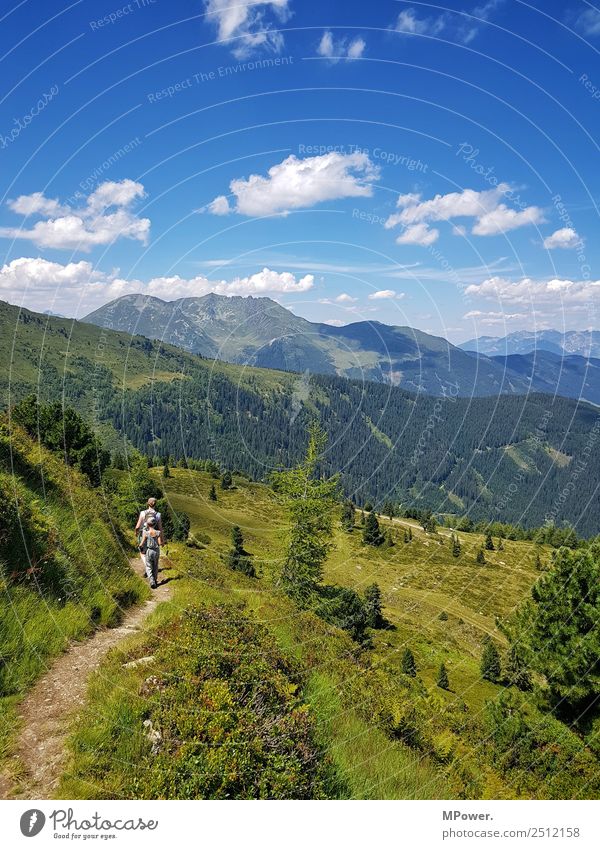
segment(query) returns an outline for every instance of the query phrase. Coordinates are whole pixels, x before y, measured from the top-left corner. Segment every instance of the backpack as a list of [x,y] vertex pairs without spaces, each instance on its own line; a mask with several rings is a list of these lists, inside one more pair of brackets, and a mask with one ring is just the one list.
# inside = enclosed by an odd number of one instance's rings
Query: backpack
[[142,529],[145,530],[147,529],[147,519],[150,515],[155,517],[157,524],[160,520],[160,514],[153,508],[147,508],[143,513],[143,522]]
[[157,531],[155,535],[151,534],[147,528],[145,537],[142,537],[142,541],[139,546],[142,553],[146,553],[148,550],[155,551],[159,551],[160,548],[158,540],[159,538],[159,532]]
[[161,514],[153,508],[148,508],[142,512],[143,522],[139,529],[138,534],[138,543],[141,544],[142,536],[144,531],[148,530],[147,519],[149,515],[153,515],[156,520],[158,526],[161,520]]

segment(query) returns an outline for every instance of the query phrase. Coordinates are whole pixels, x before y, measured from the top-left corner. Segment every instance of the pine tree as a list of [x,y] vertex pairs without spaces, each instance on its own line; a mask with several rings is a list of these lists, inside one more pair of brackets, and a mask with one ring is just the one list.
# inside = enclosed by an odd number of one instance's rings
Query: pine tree
[[401,668],[403,673],[410,677],[416,677],[417,671],[416,664],[413,652],[407,647],[404,651],[401,662]]
[[374,546],[380,546],[384,541],[384,537],[381,532],[378,520],[376,516],[372,511],[366,515],[365,524],[363,532],[363,543]]
[[497,546],[497,550],[499,551],[503,551],[504,549],[503,541],[501,537],[498,540]]
[[354,528],[355,512],[355,508],[352,501],[349,500],[344,502],[342,508],[341,521],[341,525],[344,530],[348,532],[352,532]]
[[411,527],[409,527],[408,532],[408,538],[409,542],[412,542],[413,538],[413,532]]
[[409,533],[407,529],[405,529],[404,532],[404,537],[403,537],[405,545],[406,544],[408,544],[410,540],[409,537]]
[[216,491],[215,486],[213,483],[209,491],[209,500],[215,502],[217,501],[217,495]]
[[509,649],[506,665],[506,676],[508,683],[524,691],[532,690],[532,681],[530,673],[524,658],[524,652],[521,646],[516,643],[512,643]]
[[535,566],[536,570],[539,571],[543,571],[543,568],[541,560],[539,553],[536,553]]
[[451,540],[451,546],[452,556],[456,558],[460,557],[461,551],[461,547],[460,542],[457,536],[453,534]]
[[227,470],[223,474],[221,478],[221,490],[227,490],[231,489],[232,485],[232,477],[231,472]]
[[448,615],[446,611],[442,611],[439,615],[438,619],[442,621],[447,621],[448,619]]
[[162,476],[165,480],[166,479],[172,476],[171,475],[168,459],[165,459],[162,472]]
[[501,667],[500,656],[495,644],[489,637],[485,638],[480,668],[481,676],[484,680],[488,680],[495,683],[500,679],[501,673]]
[[476,563],[479,565],[484,565],[486,562],[484,553],[483,549],[479,549],[477,553],[476,559]]
[[251,556],[244,548],[244,541],[242,532],[239,526],[233,526],[231,532],[231,538],[232,546],[227,556],[227,563],[232,570],[241,572],[249,577],[256,577],[256,572],[251,560]]
[[486,534],[484,546],[485,550],[492,551],[494,551],[494,546],[491,534],[489,531]]
[[382,613],[382,597],[381,590],[376,582],[366,587],[364,597],[364,605],[366,617],[366,626],[375,629],[382,628],[384,624],[384,619]]
[[286,592],[302,606],[306,606],[322,579],[324,562],[332,545],[333,514],[338,490],[338,478],[321,478],[318,474],[318,466],[326,441],[326,435],[315,421],[310,426],[307,452],[304,461],[296,468],[273,474],[274,486],[287,508],[289,528],[287,550],[279,580]]
[[449,690],[449,680],[446,668],[444,663],[442,662],[439,668],[436,683],[438,687],[445,690]]
[[600,630],[598,626],[598,612],[600,608],[600,559],[597,544],[588,548],[572,551],[566,548],[559,549],[552,567],[543,573],[532,589],[530,599],[523,604],[518,613],[510,643],[516,643],[525,650],[531,669],[544,677],[546,692],[550,702],[558,707],[563,716],[576,716],[598,702],[600,695],[600,677],[597,672],[600,649]]

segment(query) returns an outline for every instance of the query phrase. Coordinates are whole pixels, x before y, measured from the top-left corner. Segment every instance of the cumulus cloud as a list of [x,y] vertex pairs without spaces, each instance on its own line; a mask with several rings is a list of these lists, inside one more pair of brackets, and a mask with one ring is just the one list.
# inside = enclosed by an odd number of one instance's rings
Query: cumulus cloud
[[331,152],[323,155],[301,159],[292,154],[280,163],[270,168],[266,177],[254,174],[245,179],[233,179],[230,184],[231,193],[235,201],[233,207],[225,196],[216,197],[206,209],[214,214],[222,215],[231,212],[254,217],[287,213],[295,209],[308,208],[320,202],[350,197],[371,197],[373,189],[371,184],[379,178],[379,169],[372,163],[367,154],[360,152],[349,154]]
[[232,45],[232,52],[238,58],[243,58],[259,47],[277,52],[281,50],[284,42],[283,37],[279,31],[273,27],[273,22],[268,17],[274,14],[279,21],[284,21],[290,16],[289,0],[216,0],[205,0],[207,19],[216,26],[219,39]]
[[352,296],[347,293],[342,293],[333,300],[338,303],[355,303],[358,299]]
[[307,274],[300,278],[289,272],[278,272],[265,268],[249,276],[235,277],[230,280],[211,280],[203,276],[183,278],[178,275],[157,277],[145,282],[135,279],[129,280],[119,277],[117,273],[107,274],[94,268],[87,260],[64,265],[41,258],[22,257],[4,265],[0,270],[0,297],[15,303],[25,303],[37,310],[51,307],[65,313],[72,314],[77,304],[82,303],[81,314],[85,314],[100,305],[126,294],[141,293],[155,296],[166,300],[203,295],[212,292],[224,295],[255,295],[306,292],[314,286],[314,275]]
[[402,296],[401,294],[400,296],[393,290],[380,290],[368,295],[369,300],[377,300],[394,299]]
[[143,198],[145,194],[143,185],[128,179],[117,182],[109,181],[101,184],[88,198],[86,203],[80,209],[60,205],[56,199],[47,198],[40,192],[22,196],[8,203],[10,209],[20,214],[41,216],[32,227],[0,227],[0,237],[30,240],[39,247],[89,251],[95,246],[109,244],[121,237],[148,243],[151,221],[146,218],[138,218],[131,210],[131,205],[138,199]]
[[600,293],[600,281],[573,281],[565,279],[535,280],[527,277],[515,282],[501,277],[492,277],[480,283],[469,285],[466,289],[466,295],[496,300],[503,304],[556,309],[568,308],[589,310],[590,304],[597,303]]
[[345,324],[346,323],[341,320],[337,319],[328,319],[323,322],[324,324],[335,327],[341,327],[345,325]]
[[567,249],[574,249],[583,242],[581,238],[573,228],[566,227],[557,230],[551,235],[544,239],[543,245],[547,249],[554,249],[558,248]]
[[408,226],[395,241],[399,244],[411,244],[423,246],[427,246],[434,243],[439,238],[439,231],[436,229],[430,229],[427,224],[420,223]]
[[401,211],[390,215],[385,223],[385,228],[390,229],[401,226],[403,231],[396,241],[401,244],[412,244],[429,245],[438,239],[439,231],[429,228],[429,222],[450,221],[455,218],[471,218],[475,219],[471,232],[475,235],[498,235],[528,225],[544,222],[543,211],[535,206],[525,207],[515,211],[502,201],[513,194],[511,188],[507,183],[502,183],[493,189],[481,191],[469,189],[436,196],[429,200],[422,200],[421,196],[413,193],[399,196],[397,206]]
[[343,59],[347,60],[358,59],[363,55],[367,43],[360,37],[353,38],[348,44],[346,39],[335,40],[331,31],[325,30],[317,48],[318,55],[329,59],[333,64]]
[[10,209],[16,213],[27,216],[37,214],[50,217],[64,214],[66,209],[61,205],[57,199],[48,198],[41,192],[36,192],[29,195],[22,195],[14,200],[9,200],[7,204]]

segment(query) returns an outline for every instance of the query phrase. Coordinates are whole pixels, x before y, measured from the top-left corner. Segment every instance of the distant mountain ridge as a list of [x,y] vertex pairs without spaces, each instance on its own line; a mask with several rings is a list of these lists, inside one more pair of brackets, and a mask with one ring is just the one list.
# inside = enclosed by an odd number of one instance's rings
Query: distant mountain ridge
[[[466,342],[458,348],[446,340],[409,327],[390,326],[376,321],[362,321],[339,327],[309,321],[296,315],[268,297],[229,297],[211,293],[204,296],[167,301],[151,296],[139,294],[123,296],[89,314],[82,320],[92,324],[169,343],[195,354],[228,362],[281,370],[334,375],[396,385],[408,390],[438,396],[478,397],[539,391],[581,398],[600,405],[600,371],[595,363],[590,366],[581,356],[567,363],[561,343],[579,351],[585,342],[584,334],[571,333],[567,342],[558,331],[544,331],[541,335],[522,332],[511,334],[511,353],[507,354],[500,340],[490,336],[474,341],[483,344],[485,350],[474,353]],[[528,355],[535,345],[531,338],[541,338],[547,348],[538,347],[535,361],[512,359],[513,352]],[[595,335],[587,334],[588,347],[596,345]],[[561,356],[557,359],[541,355],[549,352]],[[600,356],[600,334],[596,334],[598,351]]]
[[459,346],[462,350],[470,351],[489,356],[509,356],[515,354],[528,354],[536,350],[543,350],[552,352],[556,354],[575,355],[587,358],[591,357],[600,358],[600,331],[591,330],[583,331],[569,331],[544,330],[540,331],[517,331],[502,337],[483,336],[463,342]]
[[363,321],[340,327],[311,322],[294,314],[268,297],[227,297],[212,293],[201,297],[166,301],[146,295],[129,295],[121,297],[86,316],[83,321],[103,327],[163,341],[199,355],[229,362],[290,371],[306,371],[393,384],[412,391],[421,391],[434,395],[484,396],[505,393],[522,393],[528,391],[528,383],[520,374],[508,374],[503,366],[486,357],[476,358],[445,340],[408,327],[393,327],[374,321]]

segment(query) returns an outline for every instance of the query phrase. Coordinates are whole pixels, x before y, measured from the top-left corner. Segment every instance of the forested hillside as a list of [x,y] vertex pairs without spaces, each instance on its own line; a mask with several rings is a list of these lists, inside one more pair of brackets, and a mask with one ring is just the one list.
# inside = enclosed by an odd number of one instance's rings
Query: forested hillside
[[243,470],[257,479],[267,478],[273,469],[296,461],[302,453],[306,425],[311,416],[319,417],[330,438],[324,462],[326,470],[340,472],[345,491],[360,504],[370,500],[380,503],[387,500],[446,513],[469,514],[475,519],[510,521],[530,526],[570,522],[583,537],[600,531],[599,489],[600,469],[593,456],[600,432],[600,416],[593,407],[559,397],[538,394],[470,399],[415,395],[398,388],[322,375],[310,376],[230,365],[197,357],[168,346],[89,325],[41,316],[4,305],[0,311],[1,342],[10,370],[2,376],[4,405],[34,390],[47,399],[63,398],[91,417],[114,451],[124,451],[132,445],[147,455],[211,459],[222,467]]

